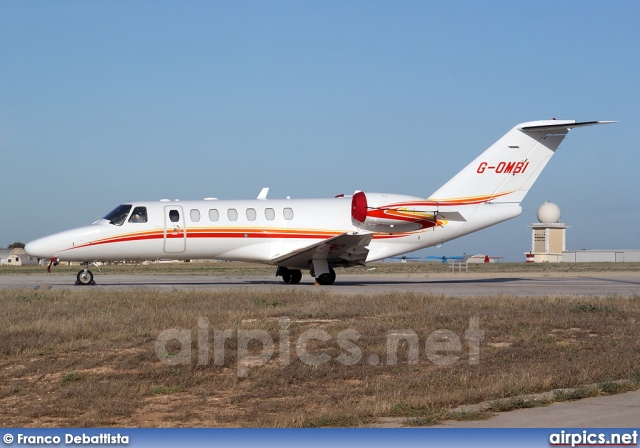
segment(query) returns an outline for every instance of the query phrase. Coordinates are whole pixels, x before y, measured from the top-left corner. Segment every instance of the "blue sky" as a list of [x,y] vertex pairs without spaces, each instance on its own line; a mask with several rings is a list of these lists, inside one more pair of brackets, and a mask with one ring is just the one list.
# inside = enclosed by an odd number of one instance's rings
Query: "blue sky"
[[617,120],[618,124],[573,130],[522,204],[525,212],[518,218],[424,252],[431,255],[482,253],[506,256],[509,261],[522,261],[531,244],[529,224],[535,221],[537,207],[546,200],[558,203],[569,226],[567,248],[640,248],[638,193],[638,151],[640,112],[640,3],[636,1],[446,2],[424,1],[134,1],[91,2],[81,1],[4,1],[0,5],[0,162],[3,187],[0,245],[28,240],[95,221],[121,202],[136,200],[255,197],[263,186],[270,186],[270,197],[323,197],[360,190],[428,196],[518,122],[542,119]]

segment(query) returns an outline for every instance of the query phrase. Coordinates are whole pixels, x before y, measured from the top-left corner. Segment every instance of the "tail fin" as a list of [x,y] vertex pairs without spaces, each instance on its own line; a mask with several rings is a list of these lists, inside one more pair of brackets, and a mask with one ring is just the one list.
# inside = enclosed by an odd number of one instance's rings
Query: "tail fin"
[[517,125],[428,198],[442,205],[457,205],[492,202],[511,203],[520,203],[571,128],[610,123],[605,121],[577,122],[573,120],[548,120],[523,123]]

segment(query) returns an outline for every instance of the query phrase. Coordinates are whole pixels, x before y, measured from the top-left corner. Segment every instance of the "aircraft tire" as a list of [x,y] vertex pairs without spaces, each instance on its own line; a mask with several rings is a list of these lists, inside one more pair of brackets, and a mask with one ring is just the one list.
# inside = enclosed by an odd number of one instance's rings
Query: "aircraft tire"
[[285,284],[290,284],[291,278],[291,272],[288,268],[284,267],[278,267],[277,274],[275,275],[281,276]]
[[290,279],[289,284],[299,284],[302,278],[302,274],[301,270],[296,269],[294,270],[290,270]]
[[91,271],[89,270],[86,271],[82,270],[78,272],[77,277],[77,284],[85,286],[90,285],[93,283],[93,275]]
[[331,272],[323,274],[317,277],[316,278],[317,283],[321,285],[331,285],[335,282],[336,276],[335,271],[331,268],[329,268]]

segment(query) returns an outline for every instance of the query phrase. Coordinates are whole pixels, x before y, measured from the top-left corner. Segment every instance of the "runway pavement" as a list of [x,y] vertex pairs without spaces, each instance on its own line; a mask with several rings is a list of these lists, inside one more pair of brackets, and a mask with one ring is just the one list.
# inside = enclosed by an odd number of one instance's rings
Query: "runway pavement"
[[548,406],[529,409],[523,409],[497,414],[489,420],[471,421],[447,421],[437,427],[464,428],[510,428],[517,427],[540,428],[552,427],[573,428],[640,428],[640,390],[616,395],[596,397],[570,402],[555,403]]
[[[380,275],[374,274],[340,275],[333,286],[317,286],[307,274],[299,285],[284,285],[280,278],[269,276],[214,276],[192,275],[103,275],[95,273],[96,288],[117,288],[142,287],[162,290],[183,289],[200,289],[221,290],[239,288],[295,288],[320,289],[349,294],[366,294],[390,292],[408,292],[441,294],[455,296],[517,295],[526,296],[577,294],[582,295],[600,295],[613,294],[629,296],[640,295],[640,273],[607,273],[596,272],[581,276],[572,276],[556,274],[497,274],[493,275],[463,274],[396,274]],[[0,275],[0,288],[88,288],[75,285],[75,275],[30,274],[26,275]]]

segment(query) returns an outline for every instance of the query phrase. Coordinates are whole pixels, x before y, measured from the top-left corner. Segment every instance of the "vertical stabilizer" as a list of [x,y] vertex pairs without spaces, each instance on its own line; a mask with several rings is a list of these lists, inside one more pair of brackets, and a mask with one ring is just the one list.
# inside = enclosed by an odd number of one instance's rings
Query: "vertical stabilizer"
[[513,128],[443,186],[430,196],[430,200],[445,204],[476,204],[489,202],[498,203],[520,203],[571,128],[609,123],[597,121],[579,123],[574,120],[547,120],[519,124]]

